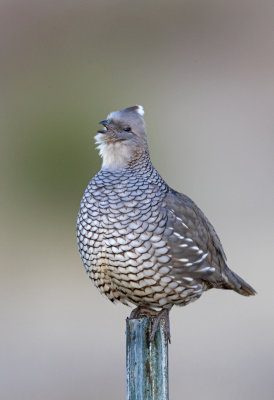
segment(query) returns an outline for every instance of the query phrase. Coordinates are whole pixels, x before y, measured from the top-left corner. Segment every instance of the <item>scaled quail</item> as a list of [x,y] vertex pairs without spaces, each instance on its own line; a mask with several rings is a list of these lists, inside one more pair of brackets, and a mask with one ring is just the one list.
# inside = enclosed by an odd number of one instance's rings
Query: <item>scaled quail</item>
[[255,290],[227,266],[225,254],[220,241],[213,227],[204,214],[190,198],[170,188],[151,163],[147,142],[145,123],[143,117],[144,111],[142,106],[133,106],[120,111],[112,112],[100,123],[105,127],[97,132],[96,141],[103,161],[101,171],[89,182],[81,202],[77,223],[78,245],[83,264],[90,278],[98,289],[113,302],[119,301],[127,305],[131,303],[138,307],[130,314],[134,318],[149,313],[154,317],[150,340],[153,340],[160,319],[165,318],[168,338],[170,337],[169,326],[169,311],[173,305],[185,305],[199,298],[204,291],[212,288],[231,289],[244,296],[255,295]]

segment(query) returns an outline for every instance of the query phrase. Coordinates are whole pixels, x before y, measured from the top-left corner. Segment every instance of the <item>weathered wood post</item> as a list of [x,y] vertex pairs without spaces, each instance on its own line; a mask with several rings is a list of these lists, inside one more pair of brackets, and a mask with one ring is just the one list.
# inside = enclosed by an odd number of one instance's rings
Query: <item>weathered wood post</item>
[[127,390],[127,400],[168,400],[168,342],[165,330],[165,321],[161,320],[153,342],[149,341],[151,329],[151,320],[147,318],[139,319],[127,319],[126,326],[127,342],[126,346]]

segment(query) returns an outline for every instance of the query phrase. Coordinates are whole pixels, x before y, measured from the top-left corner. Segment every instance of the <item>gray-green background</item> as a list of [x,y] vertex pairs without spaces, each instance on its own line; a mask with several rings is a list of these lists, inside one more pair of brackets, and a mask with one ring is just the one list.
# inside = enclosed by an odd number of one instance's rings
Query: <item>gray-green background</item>
[[100,160],[95,149],[93,136],[98,128],[97,122],[105,118],[109,111],[140,103],[145,107],[152,161],[171,186],[191,196],[205,212],[221,237],[231,267],[255,287],[259,294],[253,298],[245,298],[231,292],[211,291],[189,307],[174,309],[171,314],[172,344],[170,348],[170,399],[271,400],[274,396],[273,248],[274,104],[274,1],[220,0],[125,1],[119,0],[86,1],[82,0],[0,0],[1,115],[0,130],[1,223],[0,227],[1,267],[0,398],[6,400],[88,400],[125,398],[125,318],[131,310],[122,305],[111,305],[92,285],[82,268],[75,241],[75,221],[81,196],[89,180],[100,167]]

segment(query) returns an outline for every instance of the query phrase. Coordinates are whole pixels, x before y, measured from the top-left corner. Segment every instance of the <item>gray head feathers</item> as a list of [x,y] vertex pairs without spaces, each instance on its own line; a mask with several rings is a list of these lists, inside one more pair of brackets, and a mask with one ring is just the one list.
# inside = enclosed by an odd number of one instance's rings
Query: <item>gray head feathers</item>
[[143,118],[142,118],[144,114],[144,109],[141,105],[137,105],[135,106],[126,108],[122,110],[112,112],[107,116],[107,120],[121,127],[130,127],[132,132],[136,133],[137,134],[141,131],[145,131],[145,124]]
[[147,145],[145,121],[142,117],[144,114],[143,106],[137,105],[122,110],[111,112],[106,119],[100,122],[104,128],[98,131],[98,135],[95,137],[101,157],[103,158],[103,168],[125,168],[133,158],[146,151],[147,151]]
[[140,114],[142,117],[144,114],[144,110],[143,106],[139,105],[135,105],[137,106],[129,107],[127,108],[122,111],[129,112],[136,112]]

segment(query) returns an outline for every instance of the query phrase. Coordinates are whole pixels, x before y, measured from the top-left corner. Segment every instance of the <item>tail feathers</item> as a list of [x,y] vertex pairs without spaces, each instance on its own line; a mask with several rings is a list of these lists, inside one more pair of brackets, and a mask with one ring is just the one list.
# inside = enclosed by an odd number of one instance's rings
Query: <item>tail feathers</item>
[[255,295],[256,291],[246,282],[239,276],[234,272],[229,269],[227,270],[226,271],[226,276],[228,280],[225,284],[226,288],[231,289],[242,295],[247,296]]

